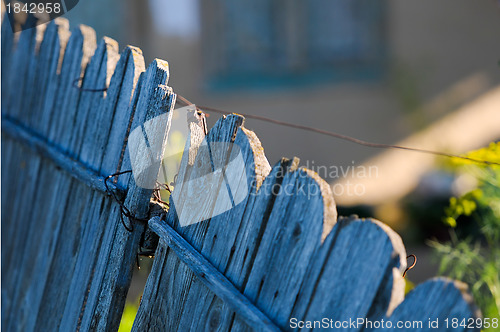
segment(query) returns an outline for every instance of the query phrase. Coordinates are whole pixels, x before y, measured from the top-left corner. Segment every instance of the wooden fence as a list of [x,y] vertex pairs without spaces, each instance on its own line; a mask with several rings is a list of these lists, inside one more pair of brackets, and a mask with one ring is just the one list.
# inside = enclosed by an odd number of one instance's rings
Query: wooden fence
[[[205,137],[206,141],[227,144],[227,149],[207,160],[205,155],[184,154],[174,192],[179,199],[172,202],[166,218],[152,217],[151,189],[140,188],[128,172],[105,183],[106,176],[132,168],[126,141],[129,133],[154,117],[172,112],[176,96],[168,86],[168,64],[156,59],[146,70],[140,49],[128,46],[119,55],[117,43],[108,37],[96,43],[95,31],[82,25],[69,32],[67,20],[59,18],[46,25],[13,35],[6,19],[2,24],[2,327],[9,331],[117,331],[139,246],[148,228],[142,220],[150,219],[149,226],[160,238],[154,262],[134,324],[133,331],[189,331],[294,330],[299,321],[321,321],[325,317],[336,324],[364,318],[373,322],[422,322],[422,331],[428,330],[429,320],[440,319],[440,330],[447,330],[442,319],[479,317],[464,286],[458,282],[440,278],[422,283],[404,299],[406,255],[401,238],[387,226],[373,219],[338,218],[330,187],[312,171],[298,167],[296,159],[281,161],[271,168],[256,134],[244,128],[243,118],[237,115],[224,116]],[[248,184],[248,195],[236,206],[207,220],[183,227],[179,223],[179,213],[197,215],[214,208],[215,201],[207,204],[203,196],[222,188],[196,187],[190,182],[231,158],[232,146],[238,146],[244,161],[245,169],[243,182]],[[377,328],[365,322],[357,327],[343,325],[343,330],[373,330]],[[185,151],[196,151],[202,142],[192,135]],[[159,142],[166,142],[166,131],[160,128]],[[124,205],[135,218],[123,218]],[[123,226],[129,222],[133,223],[132,233]]]

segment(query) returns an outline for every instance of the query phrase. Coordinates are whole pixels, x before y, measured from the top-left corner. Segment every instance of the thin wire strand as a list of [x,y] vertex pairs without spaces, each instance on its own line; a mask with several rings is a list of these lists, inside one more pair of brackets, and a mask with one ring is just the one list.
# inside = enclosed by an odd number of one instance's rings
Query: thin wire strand
[[[500,166],[499,162],[484,160],[453,154],[437,151],[415,148],[396,145],[376,143],[366,141],[349,136],[330,131],[324,130],[317,128],[291,123],[262,116],[242,113],[234,113],[210,107],[202,106],[195,106],[200,111],[205,111],[218,113],[227,115],[234,114],[239,114],[247,118],[258,120],[283,126],[298,129],[328,136],[351,142],[360,145],[372,148],[389,149],[396,149],[422,153],[445,157],[452,158],[456,158],[480,164]],[[187,106],[193,104],[185,98],[183,96],[177,95],[177,99]]]
[[[147,223],[148,219],[146,218],[138,218],[130,212],[130,211],[120,199],[116,196],[114,192],[109,189],[107,182],[113,177],[129,173],[132,173],[132,170],[127,170],[125,171],[119,172],[112,174],[108,176],[104,179],[104,184],[106,188],[106,191],[110,193],[114,200],[119,204],[120,208],[120,218],[121,222],[125,229],[129,232],[134,232],[134,222],[143,222]],[[131,226],[127,226],[124,220],[124,216],[128,218]]]
[[406,259],[407,259],[411,257],[414,259],[413,264],[412,264],[406,268],[402,276],[404,279],[408,271],[414,268],[417,262],[417,258],[416,255],[412,254],[411,254],[406,257]]

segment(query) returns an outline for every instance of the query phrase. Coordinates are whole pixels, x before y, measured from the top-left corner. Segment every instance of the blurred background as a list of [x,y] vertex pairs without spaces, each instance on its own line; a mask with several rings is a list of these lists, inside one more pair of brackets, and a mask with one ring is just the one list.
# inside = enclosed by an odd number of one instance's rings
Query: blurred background
[[[307,0],[83,0],[66,15],[72,25],[83,23],[95,28],[99,37],[106,35],[116,39],[122,48],[128,44],[141,47],[147,63],[156,57],[169,61],[171,75],[169,85],[178,93],[194,103],[233,112],[259,115],[336,132],[372,142],[401,145],[460,154],[486,146],[500,138],[500,6],[498,1],[443,0],[439,1]],[[473,174],[458,171],[446,158],[412,152],[369,148],[312,133],[247,119],[245,126],[258,134],[271,166],[282,157],[300,157],[302,165],[315,170],[330,183],[341,215],[357,214],[363,217],[375,217],[387,223],[402,235],[408,252],[418,255],[419,263],[407,276],[417,283],[438,273],[438,260],[432,259],[433,248],[427,244],[429,240],[449,241],[451,224],[442,221],[450,212],[450,197],[460,197],[477,188],[480,182]],[[474,222],[470,215],[460,217],[460,224],[469,225]],[[208,119],[211,125],[220,115],[212,113]]]

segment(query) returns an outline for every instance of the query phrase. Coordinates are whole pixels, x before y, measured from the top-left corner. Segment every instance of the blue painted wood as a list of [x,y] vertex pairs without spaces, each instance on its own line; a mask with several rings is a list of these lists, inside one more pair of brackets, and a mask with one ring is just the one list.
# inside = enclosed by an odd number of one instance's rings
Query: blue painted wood
[[[28,31],[22,34],[18,34],[18,38],[22,41],[18,49],[14,49],[14,37],[7,19],[4,19],[2,30],[2,47],[5,46],[6,50],[2,50],[2,80],[3,84],[2,93],[2,115],[7,115],[15,110],[9,110],[8,106],[21,100],[21,95],[13,95],[15,86],[18,91],[24,89],[24,78],[29,75],[21,69],[16,77],[11,77],[15,66],[17,70],[23,60],[27,61],[31,55],[33,40],[34,38],[33,31]],[[12,160],[13,163],[18,165],[23,162],[19,146],[15,144],[6,137],[2,133],[2,139],[5,139],[2,151],[2,160]],[[2,196],[11,194],[7,188],[12,188],[23,184],[24,179],[19,179],[9,174],[2,167]],[[2,243],[14,245],[18,233],[16,229],[9,230],[10,224],[3,223],[4,227],[8,230],[7,233],[2,232],[2,234],[9,234],[8,237],[2,235]],[[2,213],[2,220],[5,220],[18,211],[16,208],[16,202],[10,202],[10,204],[3,204]],[[5,262],[5,266],[10,266],[11,257],[2,253],[2,261]],[[8,302],[5,302],[8,308]],[[13,57],[17,55],[17,59]]]
[[[120,222],[120,208],[103,186],[103,178],[124,166],[124,151],[131,124],[142,126],[144,122],[160,114],[168,114],[175,101],[175,95],[166,85],[168,77],[167,63],[156,60],[145,75],[142,54],[138,48],[127,47],[119,58],[117,42],[105,37],[96,50],[94,30],[84,26],[77,27],[70,36],[66,19],[58,19],[51,22],[45,31],[42,27],[24,32],[20,47],[13,49],[8,42],[9,33],[3,30],[5,38],[2,65],[14,59],[21,75],[12,70],[2,76],[18,85],[20,94],[9,90],[3,84],[1,92],[8,96],[3,105],[13,105],[2,114],[2,191],[10,195],[2,195],[2,205],[11,207],[2,211],[2,261],[2,269],[10,271],[2,277],[2,326],[12,331],[57,330],[117,330],[135,262],[135,254],[145,225],[138,224],[133,234],[126,232]],[[110,187],[140,219],[148,214],[151,190],[143,190],[127,177],[119,183],[110,182]],[[80,76],[84,89],[99,86],[108,90],[97,93],[76,88],[72,85]],[[166,140],[166,128],[157,132],[160,142]],[[30,208],[26,209],[26,197],[30,202]],[[15,256],[4,253],[17,252]]]
[[[129,124],[133,119],[133,115],[139,94],[141,85],[139,81],[141,73],[145,71],[145,65],[141,50],[132,46],[127,46],[122,53],[122,57],[126,63],[120,87],[119,97],[113,98],[114,104],[111,101],[106,107],[115,107],[116,109],[110,122],[111,126],[107,139],[106,150],[101,165],[100,171],[104,174],[112,174],[120,170],[126,170],[121,167],[123,157],[121,152],[125,150],[125,144],[129,129]],[[114,83],[120,79],[114,76],[107,92],[111,97],[115,92]],[[123,124],[125,122],[127,126],[124,131]],[[136,91],[134,100],[131,99],[134,97],[134,91]],[[118,66],[123,59],[120,59]],[[116,71],[114,75],[118,75]],[[124,184],[125,182],[119,182]]]
[[[245,297],[214,267],[197,251],[166,223],[155,217],[149,221],[150,227],[158,234],[163,242],[158,250],[162,252],[167,250],[167,246],[173,250],[176,254],[195,274],[202,282],[206,286],[237,313],[242,316],[249,325],[256,330],[261,331],[279,331],[279,328],[274,325],[274,323],[261,312]],[[152,326],[149,328],[153,329],[156,327]]]
[[[9,320],[6,329],[13,330],[22,330],[25,325],[26,312],[31,303],[30,298],[25,296],[30,294],[33,288],[41,287],[42,283],[36,284],[31,282],[32,274],[38,252],[37,245],[40,241],[40,231],[35,235],[35,223],[41,221],[36,217],[41,216],[45,219],[47,214],[44,209],[50,208],[47,203],[48,196],[43,193],[54,186],[48,177],[40,176],[30,167],[37,167],[36,158],[34,164],[25,149],[14,146],[13,150],[16,157],[9,158],[11,167],[9,178],[13,179],[8,185],[11,192],[9,196],[12,202],[3,201],[2,206],[11,205],[15,208],[4,221],[4,225],[8,223],[14,225],[14,231],[8,234],[12,241],[8,247],[10,252],[17,252],[16,257],[9,260],[3,266],[9,269],[9,274],[3,279],[2,288],[7,294],[6,308],[2,311]],[[56,75],[56,67],[64,42],[67,37],[67,20],[59,19],[50,23],[46,30],[47,41],[40,46],[40,58],[46,65],[42,70],[46,76]],[[24,200],[19,198],[25,196],[25,189],[32,194],[33,203],[27,210]],[[10,114],[22,118],[21,108],[9,110]],[[29,58],[31,49],[24,54],[18,54],[14,56]],[[15,102],[19,97],[13,96],[13,103],[7,105],[20,105]],[[39,91],[44,91],[44,86]],[[36,34],[30,34],[34,38]],[[12,71],[10,75],[16,75]]]
[[[47,99],[44,103],[42,112],[43,116],[40,121],[49,128],[48,135],[49,140],[56,142],[62,142],[64,146],[68,144],[67,134],[64,141],[61,137],[66,128],[73,128],[75,116],[79,101],[82,95],[82,91],[75,87],[75,81],[82,76],[90,60],[96,49],[96,38],[95,31],[89,27],[81,25],[73,29],[64,56],[60,73],[57,84],[51,84],[49,88],[52,89],[47,94]],[[81,83],[77,81],[76,87]],[[65,110],[64,112],[58,110]]]
[[[115,289],[128,290],[135,262],[135,256],[145,224],[138,222],[134,222],[134,232],[128,232],[120,223],[108,224],[104,232],[99,256],[96,262],[95,270],[80,327],[83,330],[100,330],[108,328],[113,329],[118,328],[119,319],[125,303],[123,296],[116,296]],[[166,87],[168,79],[168,64],[161,60],[155,60],[147,69],[144,75],[135,107],[136,111],[133,115],[132,130],[137,127],[143,126],[146,121],[162,114],[168,114],[172,110],[175,100],[175,96],[170,88]],[[132,176],[128,185],[129,190],[124,203],[130,211],[134,211],[135,217],[139,219],[146,217],[149,209],[149,201],[153,190],[139,187]],[[166,128],[162,128],[160,137],[149,137],[162,143],[166,140]],[[130,162],[126,154],[124,161]]]
[[29,63],[30,55],[33,53],[35,41],[34,35],[36,34],[36,29],[30,29],[22,31],[18,36],[18,39],[8,67],[3,70],[9,71],[9,76],[8,83],[10,87],[4,98],[6,97],[7,102],[5,105],[7,108],[1,112],[14,112],[18,114],[20,113],[22,102],[24,98],[25,83],[28,76],[28,67],[25,63]]
[[[39,72],[35,84],[37,87],[37,93],[36,98],[32,104],[34,109],[30,127],[41,134],[48,135],[52,118],[53,93],[57,90],[58,78],[58,69],[63,60],[64,51],[66,46],[69,35],[69,24],[66,19],[58,18],[49,23],[40,46],[40,52],[38,56],[38,63],[36,67]],[[95,47],[95,32],[92,40],[86,40],[87,44],[83,47],[88,47],[93,50]]]
[[[480,331],[480,328],[468,328],[460,324],[464,318],[467,326],[470,322],[469,319],[476,319],[482,315],[474,304],[471,296],[468,292],[468,287],[463,283],[445,278],[442,277],[429,280],[419,285],[408,294],[404,302],[396,308],[390,317],[383,317],[387,322],[391,322],[392,326],[396,326],[397,322],[417,322],[422,325],[414,325],[406,329],[413,331],[428,331],[432,330],[447,331]],[[377,329],[373,328],[366,328],[367,331],[387,331],[395,329],[383,328]],[[452,319],[456,319],[460,323],[455,326],[452,325]],[[448,319],[448,325],[446,325],[445,319]],[[438,325],[429,325],[431,322]]]
[[[120,206],[107,195],[102,181],[104,176],[131,168],[130,152],[126,145],[131,130],[149,127],[160,150],[166,139],[175,96],[168,84],[168,63],[157,59],[145,70],[141,50],[128,46],[119,57],[117,43],[106,37],[96,47],[95,32],[86,26],[76,27],[70,37],[67,20],[58,19],[44,27],[23,31],[16,44],[8,29],[2,29],[2,66],[10,68],[2,73],[2,96],[2,250],[2,292],[2,326],[11,331],[59,330],[108,331],[117,330],[135,262],[135,255],[149,215],[151,188],[145,188],[131,175],[122,176],[109,186],[122,196],[124,203],[137,218],[130,233],[120,224]],[[418,287],[404,299],[404,280],[401,275],[406,266],[405,249],[399,236],[381,222],[371,219],[337,218],[334,200],[327,184],[315,173],[298,167],[298,159],[282,160],[271,169],[257,135],[244,127],[244,118],[236,115],[224,116],[205,137],[201,115],[192,114],[191,129],[166,221],[151,219],[151,227],[162,237],[134,327],[135,331],[162,330],[292,330],[291,319],[316,321],[326,317],[335,321],[357,318],[395,322],[399,321],[479,317],[464,284],[444,279],[432,280]],[[195,184],[194,180],[218,169],[241,156],[244,172],[225,169],[224,181]],[[248,189],[248,195],[227,211],[217,213],[228,190],[238,192],[235,188]],[[71,86],[79,76],[84,89],[107,87],[107,91],[86,91]],[[203,143],[218,144],[217,149],[204,150]],[[372,330],[367,324],[353,330]],[[142,155],[133,162],[145,162],[147,158]],[[186,227],[180,222],[196,221]],[[150,121],[164,116],[166,121]],[[26,209],[26,193],[30,203]]]
[[[13,49],[15,46],[14,35],[11,29],[10,23],[7,16],[4,16],[2,20],[1,29],[1,55],[2,67],[5,69],[1,71],[1,78],[2,82],[6,82],[6,81],[9,76],[8,72],[5,68],[9,67],[12,60]],[[8,99],[4,96],[1,100],[2,112],[3,113],[7,104]],[[8,94],[9,87],[3,87],[2,91]]]
[[[210,158],[205,152],[192,162],[195,166],[184,169],[182,165],[188,165],[189,156],[185,154],[181,163],[181,171],[177,177],[176,186],[181,193],[174,201],[170,216],[169,221],[186,239],[189,243],[199,250],[202,246],[206,246],[208,250],[213,250],[214,255],[205,255],[220,271],[224,271],[224,266],[231,258],[232,253],[228,248],[229,244],[233,242],[238,232],[238,224],[246,210],[247,200],[243,201],[235,208],[223,214],[197,224],[181,228],[176,219],[176,214],[182,209],[182,213],[192,213],[187,219],[196,218],[209,212],[198,213],[197,209],[210,209],[209,204],[213,206],[218,188],[213,188],[214,183],[207,183],[205,188],[190,187],[189,179],[195,179],[211,171],[211,163]],[[169,291],[175,295],[176,300],[171,302],[165,299],[159,299],[164,305],[155,306],[153,310],[144,309],[144,314],[150,317],[162,317],[170,329],[203,328],[209,321],[211,326],[217,326],[222,329],[230,324],[230,320],[220,321],[219,305],[209,305],[215,296],[208,296],[206,287],[199,281],[193,278],[189,271],[179,272],[169,280]],[[254,180],[259,181],[263,180],[263,175],[255,176],[255,166],[259,165],[259,172],[269,173],[269,166],[258,141],[253,143],[254,150],[248,136],[240,128],[243,119],[238,116],[228,116],[217,124],[207,137],[207,141],[220,143],[219,152],[212,153],[212,162],[216,165],[224,161],[228,156],[228,152],[224,150],[224,146],[230,147],[232,141],[239,146],[242,153],[249,184]],[[177,269],[178,262],[176,257],[167,257],[164,269]],[[201,140],[191,137],[187,140],[194,146],[186,146],[186,152],[195,146],[202,144]],[[189,318],[194,315],[203,318],[194,322]],[[138,324],[138,330],[146,326]],[[195,305],[189,304],[198,299]],[[183,292],[187,287],[190,292]],[[253,194],[247,199],[253,199]],[[233,179],[236,183],[240,179]],[[233,139],[235,132],[237,136]]]
[[[19,170],[19,178],[24,179],[25,183],[19,183],[15,186],[30,193],[33,204],[26,210],[24,200],[16,199],[18,213],[10,215],[12,221],[19,221],[16,228],[20,231],[19,236],[16,240],[22,243],[21,255],[13,269],[15,286],[10,288],[13,293],[9,295],[16,301],[13,306],[17,309],[10,317],[11,329],[29,329],[34,323],[36,315],[30,315],[30,310],[34,313],[41,300],[44,284],[45,273],[40,273],[38,282],[32,282],[33,275],[37,275],[38,271],[47,270],[50,260],[50,256],[44,258],[44,255],[53,252],[55,242],[42,246],[42,238],[45,232],[42,225],[46,225],[46,229],[52,229],[52,236],[46,240],[57,238],[58,220],[64,208],[64,202],[57,202],[63,204],[54,205],[49,203],[53,196],[52,192],[57,188],[56,182],[52,180],[54,176],[62,176],[61,172],[49,164],[43,164],[42,160],[39,155],[24,151],[22,155],[22,165],[26,166]],[[47,26],[42,43],[38,33],[33,37],[37,38],[34,49],[35,55],[31,54],[30,69],[37,71],[32,77],[34,82],[28,80],[28,87],[35,86],[36,90],[28,90],[32,96],[24,99],[27,103],[12,113],[21,121],[28,123],[40,133],[47,133],[48,126],[36,120],[42,112],[43,102],[49,86],[57,82],[57,71],[62,59],[69,34],[67,21],[63,19],[57,19]],[[68,187],[58,193],[65,197],[70,187]],[[15,251],[20,249],[10,249]]]
[[[51,70],[55,73],[57,69],[55,65],[50,65],[58,62],[59,57],[62,53],[60,46],[64,44],[64,40],[67,33],[67,21],[58,19],[49,24],[45,32],[44,39],[40,41],[41,36],[36,35],[37,41],[39,48],[35,48],[36,56],[31,55],[31,60],[30,68],[35,70],[34,80],[36,89],[31,91],[32,98],[25,98],[30,101],[28,109],[17,110],[16,117],[21,121],[28,124],[31,128],[37,128],[38,133],[44,132],[48,132],[48,123],[43,125],[38,119],[43,112],[39,107],[43,107],[41,100],[45,97],[47,85],[47,78],[51,72]],[[45,190],[50,191],[49,187],[41,185],[39,178],[41,177],[43,181],[47,180],[45,176],[39,173],[42,160],[39,155],[22,152],[21,169],[26,169],[26,174],[22,174],[19,178],[23,182],[16,185],[7,185],[7,188],[11,188],[16,187],[31,193],[35,198],[39,195],[39,198],[34,200],[34,204],[31,209],[24,209],[23,206],[25,204],[23,200],[18,200],[13,204],[6,205],[15,207],[14,211],[18,211],[17,214],[8,214],[12,220],[20,221],[16,230],[23,230],[20,236],[26,237],[22,234],[31,228],[23,225],[23,221],[34,220],[35,212],[38,205],[45,206],[46,204],[45,200],[47,195],[39,192]],[[3,160],[12,160],[12,165],[16,165],[16,161],[11,158]],[[16,242],[20,242],[15,236],[11,236]],[[67,75],[72,75],[68,71]],[[5,146],[9,149],[9,144]],[[48,111],[53,112],[50,108]],[[15,179],[15,177],[8,177]]]
[[[33,132],[11,119],[4,117],[2,121],[2,129],[3,133],[33,150],[42,157],[49,159],[60,168],[66,171],[68,175],[85,184],[90,188],[99,192],[109,197],[110,194],[104,184],[104,177],[98,173],[88,168],[81,162],[70,157],[62,152],[58,146],[51,144],[37,134]],[[108,189],[120,198],[125,198],[125,190],[117,185],[112,181],[108,181]]]
[[[64,217],[70,220],[87,220],[91,222],[79,223],[70,223],[62,221],[59,226],[59,230],[57,238],[53,240],[56,244],[47,275],[42,297],[55,299],[49,303],[41,305],[38,310],[37,321],[29,320],[34,323],[32,327],[44,330],[53,330],[60,326],[61,321],[65,322],[71,319],[76,323],[78,315],[70,316],[65,319],[62,317],[49,320],[43,318],[52,316],[58,312],[62,312],[68,300],[76,302],[76,298],[68,297],[73,276],[79,256],[88,255],[92,252],[81,244],[89,229],[109,218],[109,209],[111,202],[100,193],[89,189],[76,182],[71,182],[70,186],[72,195],[67,198]],[[116,62],[108,59],[116,56],[116,41],[105,39],[100,43],[101,51],[93,59],[100,59],[100,67],[114,66]],[[76,123],[69,123],[62,127],[54,140],[59,146],[68,146],[60,141],[61,137],[68,137],[74,131]],[[63,188],[67,188],[67,179],[61,177],[53,179]],[[64,114],[68,115],[84,113],[84,109],[78,108],[69,110]],[[91,167],[86,161],[79,158],[89,168],[98,169],[98,166]],[[83,134],[81,140],[92,140],[96,135],[86,138]],[[78,157],[78,150],[73,149],[71,155]],[[79,100],[87,98],[80,93]],[[106,85],[106,76],[102,82]],[[102,153],[102,149],[97,149],[98,153]],[[53,196],[53,200],[57,201],[57,196]],[[50,135],[55,131],[52,127]],[[82,69],[78,69],[77,73]]]
[[[37,36],[41,29],[32,29],[18,34],[19,41],[15,50],[10,50],[12,54],[4,54],[5,60],[2,56],[2,65],[4,69],[2,73],[3,80],[5,87],[2,94],[2,114],[7,114],[14,111],[18,118],[25,121],[25,115],[30,109],[25,104],[37,95],[32,93],[32,88],[29,83],[30,83],[35,71],[28,67],[25,63],[32,63],[35,57],[35,50],[37,42]],[[29,157],[20,155],[18,149],[9,144],[5,144],[5,151],[2,151],[3,157],[14,162],[19,162],[29,166],[33,162]],[[4,175],[4,184],[8,184],[13,181],[18,182],[18,187],[30,189],[32,188],[30,181],[33,177],[28,176],[18,179]],[[10,204],[5,207],[6,211],[1,212],[6,216],[11,216],[14,211],[19,211],[20,201],[15,204]],[[2,31],[7,41],[13,37],[9,26],[5,26],[6,31]],[[9,104],[15,104],[17,108],[9,109]],[[15,95],[9,98],[9,91]],[[11,62],[9,58],[15,58]],[[8,194],[5,190],[3,194]],[[10,45],[4,45],[8,48]],[[10,72],[9,76],[5,75]],[[8,187],[2,186],[3,189]]]
[[[400,237],[386,225],[374,219],[342,218],[336,223],[335,205],[328,187],[315,173],[298,167],[298,160],[283,160],[270,170],[259,142],[253,133],[244,128],[241,117],[233,115],[221,119],[206,137],[206,142],[222,142],[227,149],[213,153],[211,159],[201,151],[190,163],[189,151],[201,144],[198,137],[189,137],[174,190],[173,200],[165,222],[172,227],[168,237],[180,236],[241,293],[281,329],[293,330],[292,319],[318,321],[325,317],[337,321],[361,318],[373,321],[387,320],[403,301],[405,284],[402,274],[406,266],[406,252]],[[165,330],[221,330],[242,331],[253,330],[248,321],[220,296],[216,287],[206,285],[198,276],[203,267],[184,262],[187,249],[170,250],[160,244],[134,325],[134,331]],[[227,159],[235,149],[230,143],[235,143],[241,148],[248,179],[253,180],[249,196],[239,205],[224,213],[198,223],[182,227],[179,218],[204,216],[216,202],[205,197],[224,189],[221,185],[212,189],[208,183],[193,188],[188,181],[214,170],[211,166]],[[459,307],[468,301],[462,292],[460,297],[453,297]],[[461,311],[460,315],[476,317],[474,312]],[[157,234],[165,236],[165,227],[161,227]],[[364,329],[362,324],[353,330]]]
[[[78,195],[70,195],[66,202],[64,217],[70,220],[90,219],[91,223],[76,224],[61,222],[57,225],[58,233],[51,242],[56,242],[55,248],[48,272],[41,270],[38,275],[46,275],[45,287],[42,297],[47,298],[56,298],[48,304],[41,306],[38,311],[37,322],[32,326],[51,331],[61,323],[58,319],[46,320],[42,319],[52,313],[62,311],[65,305],[73,273],[79,254],[84,255],[88,248],[81,247],[81,241],[90,226],[109,217],[109,205],[101,195],[97,201],[91,202],[95,198],[94,191],[82,186],[78,183],[70,183],[71,193],[78,193]],[[70,122],[63,126],[57,132],[52,127],[49,136],[53,136],[53,141],[64,149],[69,149],[69,154],[88,165],[88,162],[80,157],[79,145],[84,141],[91,141],[90,146],[86,145],[87,149],[95,147],[96,153],[102,154],[102,149],[97,149],[97,145],[93,141],[97,134],[86,137],[85,132],[79,132],[76,128],[85,128],[87,122],[97,130],[105,130],[105,128],[98,126],[84,118],[82,121],[78,121],[78,116],[86,115],[90,110],[85,106],[97,99],[102,101],[102,93],[96,93],[92,96],[85,95],[83,90],[79,96],[78,107],[68,110],[64,113],[70,118],[76,119],[76,122]],[[116,42],[106,37],[101,42],[90,62],[82,81],[92,81],[93,75],[97,76],[96,81],[101,83],[106,89],[108,70],[104,70],[104,77],[100,76],[100,68],[114,67],[117,48]],[[54,182],[64,189],[68,187],[67,179],[63,176],[54,178]],[[93,111],[98,113],[101,106],[95,103]],[[53,195],[52,202],[58,201],[57,195]],[[86,166],[98,170],[99,166]],[[43,238],[50,239],[50,235]],[[61,273],[63,269],[68,273]],[[94,210],[100,211],[97,214]]]
[[34,111],[34,104],[37,99],[38,95],[32,92],[37,90],[38,86],[37,85],[39,75],[42,74],[37,68],[41,47],[41,43],[43,40],[47,26],[45,25],[38,25],[32,30],[35,30],[34,41],[32,44],[32,49],[29,54],[29,61],[27,64],[28,75],[26,79],[25,88],[26,94],[25,92],[21,107],[17,116],[20,121],[28,126],[32,123],[32,118]]
[[[116,202],[101,208],[103,201],[102,196],[95,192],[91,199],[84,204],[91,207],[93,216],[91,219],[97,221],[87,225],[81,240],[80,251],[82,252],[77,259],[67,298],[72,300],[66,302],[63,317],[69,317],[61,323],[60,330],[76,330],[78,325],[82,310],[86,307],[86,303],[90,289],[89,288],[94,274],[97,257],[91,253],[99,252],[102,242],[103,235],[109,220],[116,220],[119,212]],[[119,121],[110,128],[109,139],[104,147],[103,158],[100,168],[100,174],[110,174],[115,171],[119,162],[121,149],[124,144],[124,138],[127,132],[127,113],[135,85],[127,78],[138,76],[144,70],[144,62],[142,56],[131,56],[132,52],[136,52],[135,48],[127,47],[122,53],[110,83],[105,101],[104,112],[108,112],[117,118],[122,117],[123,121]],[[112,132],[121,134],[121,141],[111,140]],[[113,121],[109,120],[110,126]],[[99,144],[96,149],[100,148]]]
[[[78,241],[84,224],[67,222],[71,220],[85,219],[85,198],[93,191],[73,180],[70,176],[56,168],[51,163],[42,163],[38,176],[48,184],[38,191],[38,198],[31,218],[37,219],[37,226],[30,229],[27,233],[27,240],[28,244],[25,249],[26,254],[21,265],[20,279],[16,298],[19,298],[21,309],[17,320],[11,320],[16,323],[15,328],[30,331],[36,328],[52,330],[53,326],[58,325],[61,318],[57,316],[51,320],[42,319],[50,312],[56,312],[61,301],[65,300],[66,285],[74,264],[74,257],[77,253],[78,243],[72,241],[73,236],[76,232]],[[48,136],[51,126],[52,118],[57,118],[58,112],[62,111],[53,108],[53,96],[61,83],[60,69],[64,61],[61,57],[66,54],[68,59],[72,59],[72,52],[65,53],[67,44],[61,40],[58,61],[51,60],[52,66],[49,67],[49,77],[52,77],[46,91],[47,96],[44,100],[41,119]],[[61,129],[61,137],[65,133],[73,131],[73,126],[66,126]],[[77,55],[81,45],[77,43],[72,43]],[[54,298],[50,303],[43,303],[43,298]],[[70,109],[65,111],[78,113],[78,109]],[[67,31],[58,33],[64,36],[70,33]],[[70,72],[66,72],[61,76],[74,75]],[[35,275],[37,282],[32,282]]]
[[303,290],[296,300],[294,312],[290,317],[303,317],[307,320],[321,320],[324,316],[339,322],[359,317],[364,318],[389,313],[403,300],[405,283],[402,274],[406,266],[406,252],[400,237],[387,226],[375,220],[350,219],[341,221],[333,230],[318,253],[318,257],[313,258],[309,267],[310,274],[305,280]]

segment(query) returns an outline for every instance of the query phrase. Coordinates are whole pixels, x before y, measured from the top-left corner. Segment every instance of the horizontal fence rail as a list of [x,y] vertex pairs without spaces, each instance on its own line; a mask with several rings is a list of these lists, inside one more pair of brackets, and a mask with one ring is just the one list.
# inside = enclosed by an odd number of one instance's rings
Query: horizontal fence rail
[[86,184],[92,189],[104,194],[109,195],[112,193],[122,200],[125,196],[125,190],[112,182],[105,185],[105,179],[98,174],[87,167],[77,160],[73,159],[58,149],[57,146],[53,146],[41,137],[25,128],[21,125],[6,117],[2,119],[2,133],[6,134],[12,139],[17,141],[29,147],[41,156],[50,160],[57,166],[65,170],[68,175],[81,182]]
[[[143,125],[147,119],[171,112],[176,96],[168,86],[168,63],[156,59],[146,70],[141,50],[128,46],[119,54],[117,42],[106,37],[97,43],[93,29],[80,25],[70,31],[68,21],[59,17],[48,24],[13,34],[7,19],[3,19],[2,26],[2,272],[2,328],[9,331],[110,331],[117,330],[145,225],[137,221],[133,232],[128,232],[121,224],[123,208],[133,211],[136,220],[147,218],[152,190],[138,187],[129,173],[106,182],[105,178],[114,173],[129,169],[130,163],[125,146],[129,132]],[[156,137],[161,143],[166,137]]]
[[[160,240],[132,331],[267,331],[330,328],[356,331],[393,330],[387,325],[380,327],[369,322],[422,322],[415,330],[429,331],[429,321],[480,317],[464,284],[444,278],[430,279],[405,296],[406,250],[400,237],[380,220],[338,217],[333,195],[327,183],[312,171],[298,166],[298,159],[283,159],[271,167],[256,134],[244,127],[244,118],[235,114],[222,117],[207,134],[202,113],[187,111],[189,132],[165,218],[152,217],[151,204],[153,187],[144,183],[155,182],[170,126],[176,95],[168,85],[168,63],[155,59],[146,69],[141,51],[129,45],[120,52],[117,42],[107,37],[97,42],[94,30],[82,24],[70,30],[67,20],[60,18],[13,35],[6,18],[2,22],[2,175],[2,327],[9,331],[117,331],[138,252],[148,234],[156,233]],[[139,168],[148,174],[130,173]],[[442,325],[437,330],[448,330]]]
[[[264,316],[261,323],[268,327],[267,318],[281,330],[314,329],[325,327],[342,330],[391,330],[387,325],[383,328],[376,324],[384,321],[395,326],[399,322],[417,322],[423,331],[429,330],[429,321],[457,318],[474,318],[479,316],[464,285],[444,278],[432,279],[420,285],[404,299],[405,281],[402,275],[406,268],[406,252],[400,237],[386,225],[374,219],[338,218],[330,187],[314,172],[298,167],[298,159],[282,160],[273,167],[268,164],[261,145],[255,134],[244,127],[242,116],[231,115],[221,118],[202,141],[194,134],[188,138],[171,198],[170,209],[164,221],[154,217],[149,223],[161,238],[132,331],[183,331],[216,330],[223,331],[260,330],[264,328],[256,323],[253,308],[239,303],[227,294],[244,295]],[[244,186],[247,195],[230,209],[218,209],[228,190],[235,198]],[[223,175],[220,182],[203,181],[201,188],[198,179],[219,169]],[[233,172],[228,166],[241,155],[243,168]],[[204,154],[205,146],[223,146]],[[432,296],[423,300],[426,293]],[[195,156],[188,151],[198,151]],[[439,330],[448,329],[442,325]]]

